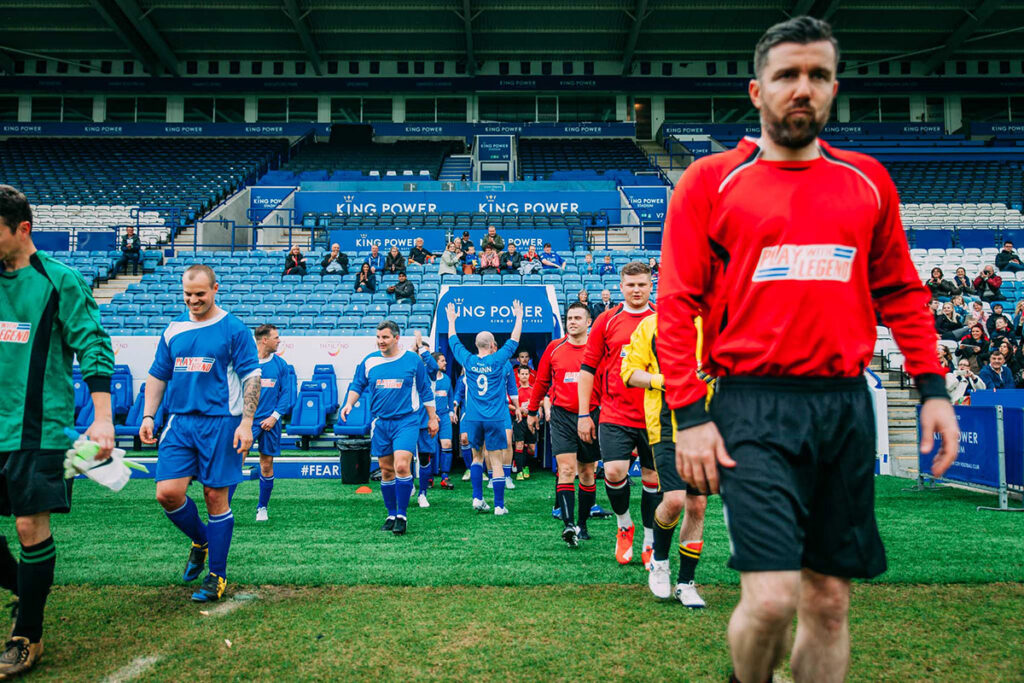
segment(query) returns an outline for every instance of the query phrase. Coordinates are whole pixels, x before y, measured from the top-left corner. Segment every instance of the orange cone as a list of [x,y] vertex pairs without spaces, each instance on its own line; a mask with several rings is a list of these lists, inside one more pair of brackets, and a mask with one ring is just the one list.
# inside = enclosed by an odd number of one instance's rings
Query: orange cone
[[370,487],[364,485],[356,489],[355,493],[358,494],[369,494],[372,492],[370,488]]

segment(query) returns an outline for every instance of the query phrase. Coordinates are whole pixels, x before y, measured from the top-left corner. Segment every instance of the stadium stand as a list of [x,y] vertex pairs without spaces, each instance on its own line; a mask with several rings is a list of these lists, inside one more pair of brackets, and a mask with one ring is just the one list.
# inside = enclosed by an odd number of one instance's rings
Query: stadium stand
[[609,140],[557,140],[524,138],[519,141],[518,151],[520,172],[524,180],[543,179],[559,180],[588,179],[614,179],[620,184],[630,185],[635,183],[635,173],[659,173],[647,157],[632,140],[619,139]]
[[[438,179],[445,157],[461,150],[461,144],[452,142],[416,141],[403,141],[399,143],[342,144],[336,143],[313,144],[302,147],[295,157],[285,164],[282,170],[294,174],[292,181],[342,181],[409,177]],[[288,178],[282,172],[260,180],[263,185],[278,184],[269,180]]]
[[[287,141],[272,139],[166,139],[10,138],[0,143],[0,166],[3,170],[2,182],[16,186],[32,198],[36,227],[58,229],[139,224],[142,243],[150,245],[167,240],[171,230],[193,221],[278,159],[287,149]],[[141,212],[136,221],[139,207],[154,209]]]

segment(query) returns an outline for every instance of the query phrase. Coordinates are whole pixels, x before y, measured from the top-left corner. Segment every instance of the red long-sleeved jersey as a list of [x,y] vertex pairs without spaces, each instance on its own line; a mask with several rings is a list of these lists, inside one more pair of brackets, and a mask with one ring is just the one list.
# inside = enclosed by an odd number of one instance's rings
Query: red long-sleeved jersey
[[686,170],[671,199],[665,227],[659,287],[658,352],[665,371],[666,401],[675,411],[680,428],[708,420],[703,408],[707,385],[696,376],[694,317],[704,315],[702,369],[715,376],[857,377],[870,362],[876,338],[876,308],[906,357],[906,370],[917,379],[923,396],[945,396],[935,350],[936,334],[927,310],[928,295],[912,263],[900,218],[897,191],[883,165],[867,155],[838,150],[819,141],[820,156],[808,162],[763,161],[758,143],[747,137],[733,150],[698,160]]
[[624,304],[620,304],[600,314],[592,326],[583,358],[582,369],[592,372],[595,377],[594,386],[600,386],[601,396],[600,422],[643,429],[646,425],[644,409],[644,388],[626,387],[622,379],[620,370],[625,346],[629,343],[633,332],[643,319],[655,313],[654,307],[649,304],[642,311],[634,312],[627,309]]
[[[572,344],[566,336],[549,343],[542,355],[538,367],[536,380],[529,402],[529,413],[536,413],[545,396],[551,391],[553,405],[575,413],[578,409],[578,377],[581,367],[586,346]],[[592,393],[590,410],[600,406],[600,390],[595,381],[595,388]]]

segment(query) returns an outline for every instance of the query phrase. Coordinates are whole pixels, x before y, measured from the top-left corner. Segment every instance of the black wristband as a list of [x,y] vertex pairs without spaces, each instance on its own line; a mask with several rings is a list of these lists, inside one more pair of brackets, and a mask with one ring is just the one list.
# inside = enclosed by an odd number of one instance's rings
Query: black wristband
[[155,416],[151,415],[144,415],[142,419],[153,419],[155,422]]
[[945,380],[941,375],[933,373],[925,373],[915,377],[914,380],[920,395],[922,404],[925,400],[937,398],[948,400],[950,399],[945,387]]
[[712,420],[705,407],[706,401],[706,397],[702,397],[688,405],[673,409],[673,413],[676,420],[676,429],[677,431],[700,425]]

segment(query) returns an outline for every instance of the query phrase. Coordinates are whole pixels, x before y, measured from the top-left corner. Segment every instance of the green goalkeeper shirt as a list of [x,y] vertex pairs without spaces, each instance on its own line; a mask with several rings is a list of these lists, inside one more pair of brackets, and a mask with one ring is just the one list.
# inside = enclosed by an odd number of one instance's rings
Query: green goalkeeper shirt
[[109,392],[114,360],[109,334],[100,325],[98,306],[80,273],[42,252],[37,252],[30,257],[30,265],[14,271],[0,271],[0,452],[33,449],[66,449],[70,443],[62,428],[74,425],[74,390],[72,382],[72,362],[77,355],[84,381],[91,392]]

